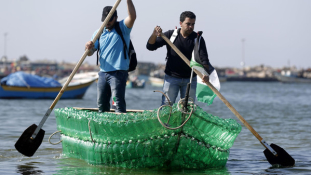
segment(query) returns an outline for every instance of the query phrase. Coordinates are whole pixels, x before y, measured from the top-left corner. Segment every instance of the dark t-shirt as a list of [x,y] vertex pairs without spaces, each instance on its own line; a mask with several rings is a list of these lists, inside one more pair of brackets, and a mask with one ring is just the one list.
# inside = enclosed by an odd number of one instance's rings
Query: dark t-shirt
[[[167,75],[179,78],[190,78],[191,74],[191,69],[179,56],[166,42],[162,37],[157,37],[155,44],[149,44],[147,41],[147,49],[153,51],[165,45],[166,45],[167,49],[167,61],[166,65],[165,72]],[[187,37],[185,39],[178,31],[178,34],[176,38],[175,37],[174,45],[187,57],[190,62],[192,55],[192,54],[194,47],[194,41],[197,36],[197,32],[194,32]],[[203,64],[208,64],[209,61],[205,43],[203,36],[200,41],[200,47],[199,51],[200,59],[202,60]],[[175,30],[170,30],[164,33],[164,35],[168,38],[170,38],[174,31]],[[196,76],[195,72],[193,76]]]

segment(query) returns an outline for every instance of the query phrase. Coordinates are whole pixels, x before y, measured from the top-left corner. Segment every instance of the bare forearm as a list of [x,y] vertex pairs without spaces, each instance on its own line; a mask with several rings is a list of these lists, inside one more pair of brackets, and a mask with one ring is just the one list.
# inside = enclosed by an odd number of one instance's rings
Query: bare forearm
[[148,41],[149,44],[154,44],[156,42],[157,36],[161,36],[162,30],[160,26],[156,26],[153,31],[153,32]]
[[135,20],[136,18],[136,11],[133,3],[132,0],[127,0],[128,8],[128,14],[131,19]]
[[132,0],[127,0],[128,10],[128,16],[125,20],[125,24],[128,28],[132,28],[136,19],[136,11],[133,3]]
[[156,42],[157,36],[157,35],[152,34],[149,39],[148,42],[150,44],[154,44]]

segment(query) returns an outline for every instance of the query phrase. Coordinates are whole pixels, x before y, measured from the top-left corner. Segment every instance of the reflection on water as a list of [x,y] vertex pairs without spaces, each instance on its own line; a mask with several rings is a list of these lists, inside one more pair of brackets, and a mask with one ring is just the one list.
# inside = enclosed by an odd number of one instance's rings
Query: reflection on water
[[90,165],[81,160],[70,158],[64,158],[59,160],[58,165],[59,163],[59,171],[58,169],[56,174],[60,175],[69,174],[83,174],[87,175],[96,174],[134,174],[132,175],[141,174],[149,174],[147,175],[160,174],[164,175],[168,174],[172,175],[183,174],[219,174],[223,175],[230,174],[227,169],[226,167],[209,169],[205,170],[179,170],[181,169],[175,170],[168,170],[146,169],[137,169],[117,168],[105,166],[101,166],[97,165],[97,166]]
[[17,168],[16,172],[23,175],[28,175],[39,174],[43,174],[44,172],[40,170],[36,169],[39,167],[32,166],[36,163],[32,162],[28,162],[30,163],[27,163],[23,165],[18,165]]

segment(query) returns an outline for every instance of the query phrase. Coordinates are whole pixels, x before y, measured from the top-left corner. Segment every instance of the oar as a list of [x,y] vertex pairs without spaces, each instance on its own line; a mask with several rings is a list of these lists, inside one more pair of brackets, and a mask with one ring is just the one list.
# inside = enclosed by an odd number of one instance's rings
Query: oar
[[[278,164],[284,166],[294,166],[295,162],[295,160],[282,148],[277,145],[273,144],[270,145],[266,143],[266,141],[253,129],[251,125],[248,124],[245,120],[236,110],[222,95],[210,82],[207,82],[208,87],[222,100],[225,104],[236,116],[251,132],[260,142],[265,148],[264,153],[269,163],[272,165]],[[162,32],[161,36],[169,45],[182,59],[188,66],[190,66],[190,62],[179,50]],[[195,73],[202,79],[203,79],[203,75],[198,70],[194,69]]]
[[[41,144],[44,137],[45,130],[41,129],[43,125],[49,116],[51,112],[64,92],[68,85],[79,68],[85,59],[88,54],[89,50],[86,50],[83,55],[82,57],[73,70],[66,82],[49,108],[42,119],[38,126],[34,124],[27,128],[22,134],[18,140],[15,145],[15,148],[22,154],[29,157],[33,156],[34,154]],[[115,4],[104,21],[96,35],[92,41],[94,44],[97,39],[98,39],[107,23],[108,23],[113,14],[121,1],[122,0],[117,0]]]

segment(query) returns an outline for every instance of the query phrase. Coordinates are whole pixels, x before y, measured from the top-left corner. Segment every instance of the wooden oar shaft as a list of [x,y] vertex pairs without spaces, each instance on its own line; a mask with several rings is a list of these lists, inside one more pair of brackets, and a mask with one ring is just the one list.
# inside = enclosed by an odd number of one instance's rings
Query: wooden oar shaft
[[[84,53],[75,67],[67,80],[60,91],[57,96],[54,100],[50,107],[47,111],[45,115],[40,122],[38,126],[34,132],[31,138],[34,139],[42,127],[46,120],[49,116],[51,112],[54,108],[61,97],[71,81],[77,71],[80,67],[83,62],[87,56],[89,52],[88,48]],[[117,0],[115,4],[111,10],[110,11],[108,15],[105,19],[97,33],[93,39],[92,42],[95,43],[95,41],[99,38],[105,27],[114,13],[116,9],[121,1],[122,0]]]
[[[225,104],[234,114],[252,133],[260,142],[263,140],[261,136],[254,130],[252,126],[247,123],[246,121],[238,112],[225,98],[210,82],[207,82],[206,84]],[[161,32],[161,36],[169,45],[182,59],[188,66],[190,66],[190,62],[178,48],[162,33]],[[203,75],[198,71],[195,68],[194,71],[201,79],[203,79]],[[263,146],[264,146],[266,147],[267,146],[263,144]]]
[[50,107],[51,110],[53,110],[53,109],[65,91],[75,74],[78,70],[84,61],[86,57],[88,54],[89,50],[86,50],[73,70],[69,77],[66,81],[62,88],[55,99],[54,100]]

